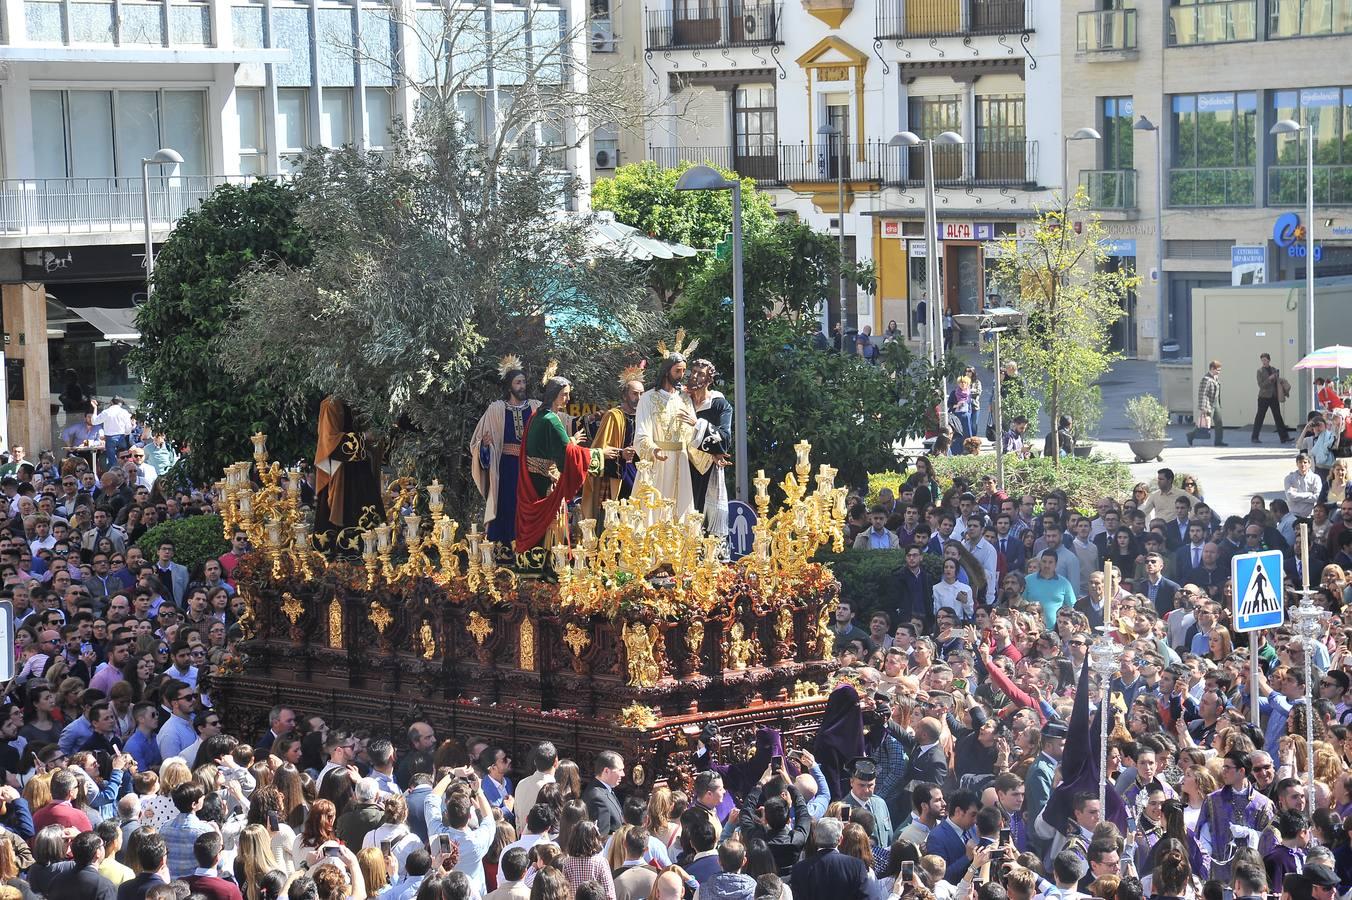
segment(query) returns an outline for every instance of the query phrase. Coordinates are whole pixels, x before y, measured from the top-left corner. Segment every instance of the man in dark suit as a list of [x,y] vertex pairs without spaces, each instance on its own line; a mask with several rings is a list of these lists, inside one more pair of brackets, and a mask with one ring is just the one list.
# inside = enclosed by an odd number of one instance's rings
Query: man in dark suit
[[909,738],[907,749],[911,756],[911,762],[907,772],[902,781],[903,785],[915,782],[930,782],[941,785],[948,782],[948,767],[947,760],[942,750],[938,745],[941,737],[941,725],[937,719],[926,717],[916,725],[914,736]]
[[1174,596],[1179,588],[1179,584],[1163,576],[1164,559],[1159,553],[1149,553],[1146,557],[1146,577],[1137,581],[1136,592],[1145,596],[1151,600],[1158,614],[1165,617],[1174,607]]
[[790,880],[798,896],[836,900],[865,900],[869,895],[870,874],[868,865],[861,859],[840,853],[837,848],[842,835],[843,824],[839,819],[823,818],[813,823],[811,844],[814,850],[793,866]]
[[966,851],[967,843],[976,838],[974,826],[980,804],[979,796],[970,791],[957,791],[950,799],[948,805],[948,817],[930,832],[926,845],[925,852],[941,856],[945,860],[946,870],[945,879],[952,883],[959,881],[971,862]]
[[1016,572],[1023,573],[1026,560],[1025,548],[1022,541],[1011,533],[1013,519],[1010,514],[1002,512],[996,516],[995,524],[996,532],[995,547],[999,555],[1005,561],[1005,572]]
[[269,713],[269,730],[254,744],[255,749],[270,750],[277,738],[284,737],[292,733],[296,725],[296,715],[294,710],[285,706],[274,706]]
[[1194,520],[1188,524],[1188,537],[1186,542],[1173,551],[1174,559],[1174,566],[1173,571],[1178,577],[1178,583],[1186,583],[1193,580],[1189,575],[1190,571],[1202,567],[1202,554],[1206,539],[1204,527],[1200,521]]
[[1166,545],[1171,552],[1188,543],[1191,514],[1191,501],[1180,497],[1175,502],[1176,516],[1165,525]]
[[907,548],[905,557],[906,565],[897,572],[895,609],[891,610],[895,624],[909,623],[917,616],[928,621],[931,615],[934,578],[923,569],[921,548],[913,545]]
[[618,752],[608,750],[597,754],[594,765],[595,777],[582,790],[582,799],[591,817],[603,836],[608,836],[624,824],[621,805],[613,791],[625,775],[624,761]]
[[103,840],[93,830],[78,835],[71,841],[71,849],[75,867],[58,875],[52,880],[47,896],[78,898],[82,900],[116,900],[118,891],[111,881],[99,873],[98,866],[104,856]]

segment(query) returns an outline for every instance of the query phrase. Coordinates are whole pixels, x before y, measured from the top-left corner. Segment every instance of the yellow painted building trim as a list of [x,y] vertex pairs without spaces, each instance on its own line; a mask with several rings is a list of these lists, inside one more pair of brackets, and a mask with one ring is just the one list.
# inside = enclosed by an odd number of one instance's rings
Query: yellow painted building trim
[[[796,64],[805,71],[808,97],[808,144],[816,141],[813,121],[814,113],[812,97],[814,79],[821,69],[846,67],[854,70],[854,88],[856,111],[856,133],[861,136],[867,133],[864,111],[864,74],[869,62],[868,54],[855,48],[846,41],[835,35],[825,37],[795,60]],[[856,142],[858,161],[864,161],[865,156],[863,140]],[[846,58],[844,62],[833,59],[822,60],[833,51]]]

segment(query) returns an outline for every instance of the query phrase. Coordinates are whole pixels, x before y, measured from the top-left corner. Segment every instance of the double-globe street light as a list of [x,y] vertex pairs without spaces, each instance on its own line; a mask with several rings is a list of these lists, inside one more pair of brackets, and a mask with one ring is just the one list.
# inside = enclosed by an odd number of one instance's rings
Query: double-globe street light
[[741,181],[736,178],[728,179],[710,166],[699,165],[686,169],[678,179],[675,189],[687,191],[731,191],[732,221],[734,381],[734,459],[737,501],[747,502],[749,494],[749,472],[750,462],[747,452],[747,436],[745,332],[743,286],[743,271]]

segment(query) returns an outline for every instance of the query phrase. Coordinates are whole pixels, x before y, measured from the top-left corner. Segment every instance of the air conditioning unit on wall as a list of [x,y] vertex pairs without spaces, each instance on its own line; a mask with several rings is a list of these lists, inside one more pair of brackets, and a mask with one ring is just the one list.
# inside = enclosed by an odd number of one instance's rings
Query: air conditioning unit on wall
[[591,26],[591,33],[590,38],[592,51],[600,53],[614,53],[616,49],[616,41],[611,22],[607,19],[593,19]]
[[595,166],[599,169],[614,169],[617,163],[617,155],[616,151],[608,149],[596,150],[595,157]]

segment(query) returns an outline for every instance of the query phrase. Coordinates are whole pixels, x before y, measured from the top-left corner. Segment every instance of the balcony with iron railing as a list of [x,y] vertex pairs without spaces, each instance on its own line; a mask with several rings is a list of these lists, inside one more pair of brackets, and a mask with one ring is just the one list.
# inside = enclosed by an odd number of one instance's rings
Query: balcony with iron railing
[[1254,167],[1201,167],[1197,168],[1173,168],[1169,170],[1168,191],[1168,206],[1173,207],[1209,207],[1252,206],[1255,201],[1255,185],[1256,175]]
[[879,0],[875,36],[881,40],[917,37],[937,37],[1004,34],[1032,30],[1032,0]]
[[[146,224],[141,177],[84,177],[79,178],[23,179],[0,179],[0,236],[120,233],[138,233]],[[150,220],[154,229],[170,229],[180,217],[200,204],[217,188],[225,184],[246,185],[260,176],[240,175],[236,176],[154,176],[150,177]]]
[[1124,210],[1137,208],[1137,173],[1135,169],[1111,169],[1109,170],[1084,170],[1080,172],[1080,184],[1085,190],[1091,208],[1102,210]]
[[650,11],[646,13],[646,46],[648,50],[707,49],[726,47],[775,45],[784,43],[781,4],[772,2],[753,2],[749,0],[733,0],[729,2],[707,2],[701,0],[680,3],[677,9]]
[[[1271,166],[1267,168],[1267,201],[1269,206],[1302,206],[1306,201],[1307,170],[1305,165]],[[1325,206],[1352,204],[1352,165],[1316,165],[1314,172],[1314,203]]]
[[[825,183],[841,180],[878,182],[892,185],[919,186],[924,182],[924,158],[921,150],[891,146],[884,142],[851,143],[842,148],[834,142],[779,144],[772,154],[746,152],[735,147],[649,147],[649,158],[669,169],[683,162],[708,163],[753,179],[761,186]],[[961,145],[935,145],[935,183],[968,187],[1031,187],[1036,183],[1037,141],[1008,141]]]
[[1220,2],[1203,2],[1171,7],[1168,25],[1167,44],[1172,47],[1252,41],[1257,39],[1257,0],[1220,0]]
[[1133,51],[1137,50],[1137,10],[1133,8],[1080,12],[1077,17],[1077,48],[1080,53],[1096,54]]

